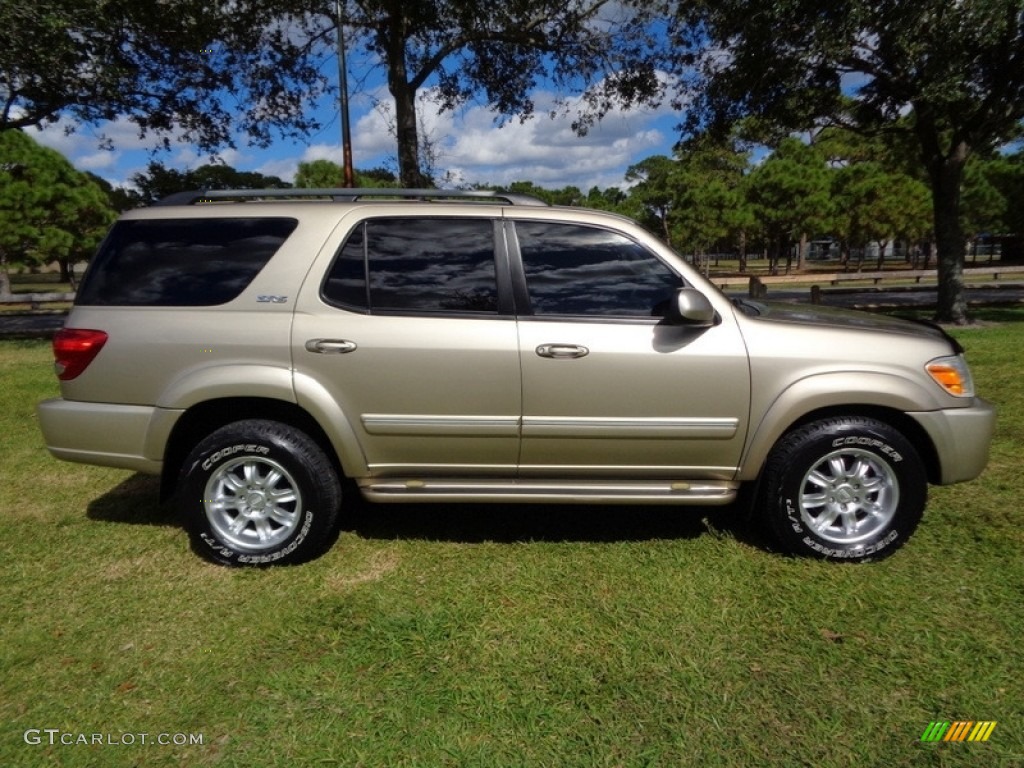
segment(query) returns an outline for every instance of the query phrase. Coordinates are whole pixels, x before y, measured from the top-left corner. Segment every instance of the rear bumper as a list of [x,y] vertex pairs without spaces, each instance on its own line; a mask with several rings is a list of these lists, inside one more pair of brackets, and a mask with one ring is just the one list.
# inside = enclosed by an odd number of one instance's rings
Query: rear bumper
[[970,407],[927,412],[919,412],[910,414],[929,434],[939,456],[941,476],[940,482],[944,485],[971,480],[979,476],[987,464],[996,420],[995,406],[982,398],[976,398]]
[[54,457],[67,461],[128,469],[147,474],[161,473],[164,448],[173,425],[183,411],[142,406],[78,402],[56,398],[41,402],[37,407],[40,426],[47,448]]

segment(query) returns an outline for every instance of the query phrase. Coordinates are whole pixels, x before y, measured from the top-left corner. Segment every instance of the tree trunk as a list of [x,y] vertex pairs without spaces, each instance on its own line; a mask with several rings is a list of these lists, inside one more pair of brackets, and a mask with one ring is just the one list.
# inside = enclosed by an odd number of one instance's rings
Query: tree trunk
[[400,181],[402,186],[408,188],[423,188],[429,186],[429,180],[422,175],[419,153],[419,141],[416,108],[416,87],[409,82],[404,48],[406,35],[404,29],[405,21],[401,13],[393,14],[388,43],[389,50],[388,61],[388,88],[395,101],[397,150]]
[[915,104],[916,119],[914,127],[922,152],[922,157],[928,172],[932,196],[934,233],[938,279],[938,299],[935,321],[963,325],[968,323],[967,308],[963,280],[966,244],[960,221],[960,199],[963,171],[972,149],[963,135],[945,139],[939,122],[928,106]]
[[935,320],[964,326],[968,321],[967,305],[964,291],[963,274],[966,244],[960,222],[960,189],[963,169],[968,150],[964,146],[960,152],[952,152],[951,156],[932,163],[929,168],[932,188],[938,280],[938,300]]
[[9,275],[7,268],[7,258],[0,254],[0,297],[9,297],[11,294],[11,287]]
[[71,271],[71,257],[65,257],[61,258],[58,258],[58,262],[60,270],[60,281],[70,283],[72,284],[72,289],[74,289],[74,280]]
[[807,233],[802,233],[799,240],[797,260],[797,270],[800,271],[804,268],[809,243],[809,239]]
[[739,270],[741,273],[745,273],[747,269],[747,251],[746,253],[747,237],[746,232],[740,232],[739,257]]

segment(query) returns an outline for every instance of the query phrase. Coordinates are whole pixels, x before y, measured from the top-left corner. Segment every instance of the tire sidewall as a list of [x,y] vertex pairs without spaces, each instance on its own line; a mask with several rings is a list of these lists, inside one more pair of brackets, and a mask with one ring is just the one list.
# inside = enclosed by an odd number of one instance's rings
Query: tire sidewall
[[[336,518],[340,497],[340,489],[332,471],[325,474],[309,464],[327,461],[319,448],[301,433],[282,426],[272,426],[269,422],[253,421],[234,424],[216,431],[199,443],[184,464],[178,489],[180,508],[195,551],[202,556],[220,564],[236,566],[264,566],[302,562],[320,553]],[[237,548],[219,536],[207,514],[203,499],[209,480],[226,462],[243,457],[264,458],[280,464],[291,476],[300,492],[302,504],[299,523],[288,537],[270,548],[259,552]]]
[[[766,491],[766,506],[773,531],[788,552],[825,559],[859,562],[886,557],[903,544],[919,523],[927,499],[927,483],[922,462],[911,444],[896,430],[875,420],[856,418],[815,423],[786,437],[771,461]],[[802,518],[799,502],[803,481],[808,471],[829,454],[845,448],[867,452],[887,464],[897,480],[899,497],[897,508],[890,522],[868,537],[853,543],[834,542],[819,536]]]

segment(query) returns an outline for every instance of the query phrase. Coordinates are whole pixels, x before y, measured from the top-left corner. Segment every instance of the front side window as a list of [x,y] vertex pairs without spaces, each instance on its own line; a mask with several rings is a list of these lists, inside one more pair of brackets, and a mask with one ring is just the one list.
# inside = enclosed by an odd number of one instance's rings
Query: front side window
[[297,220],[290,218],[193,218],[120,221],[116,224],[90,265],[77,296],[76,304],[100,306],[214,306],[233,300],[247,287],[297,226]]
[[681,278],[643,246],[618,233],[598,228],[551,222],[520,222],[515,224],[532,312],[538,316],[563,315],[574,316],[643,317],[662,316],[667,302],[676,289],[683,286]]
[[351,232],[337,255],[325,282],[322,294],[327,303],[355,310],[412,313],[470,312],[475,313],[498,313],[498,297],[494,255],[494,225],[490,220],[416,217],[370,219],[362,222]]

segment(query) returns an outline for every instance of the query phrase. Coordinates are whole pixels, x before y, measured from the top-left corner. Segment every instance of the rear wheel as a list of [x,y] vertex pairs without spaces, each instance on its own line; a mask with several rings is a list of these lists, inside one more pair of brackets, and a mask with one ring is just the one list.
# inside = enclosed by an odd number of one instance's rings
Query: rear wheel
[[332,464],[318,445],[304,433],[285,424],[263,420],[244,420],[221,427],[199,443],[184,463],[178,489],[178,503],[196,551],[207,558],[225,565],[261,565],[298,563],[320,555],[333,542],[341,498],[340,482]]
[[773,450],[766,465],[761,501],[762,510],[776,539],[788,552],[828,559],[863,561],[885,557],[897,549],[918,526],[927,498],[927,482],[923,464],[914,447],[895,429],[872,418],[848,417],[817,421],[784,435]]

